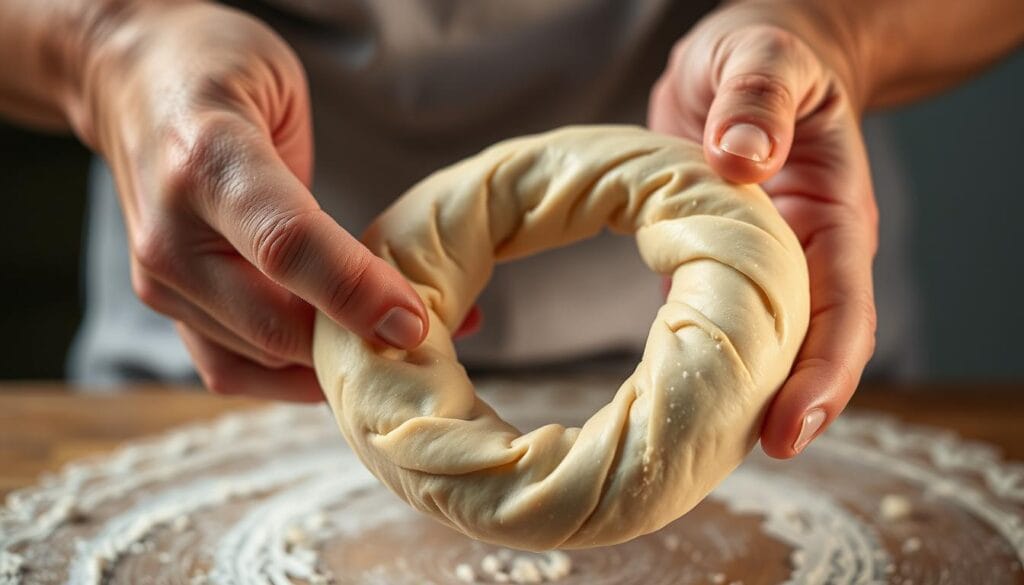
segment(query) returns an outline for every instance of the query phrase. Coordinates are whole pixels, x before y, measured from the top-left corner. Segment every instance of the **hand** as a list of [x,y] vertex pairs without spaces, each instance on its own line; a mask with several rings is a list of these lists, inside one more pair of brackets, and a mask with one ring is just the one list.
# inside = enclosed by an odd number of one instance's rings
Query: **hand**
[[309,190],[313,160],[309,104],[302,66],[282,40],[260,22],[237,11],[206,3],[137,3],[91,51],[84,71],[83,94],[68,116],[79,135],[105,157],[115,177],[127,225],[134,290],[147,305],[174,319],[205,384],[217,393],[241,393],[291,400],[321,400],[322,394],[312,369],[311,346],[314,307],[372,342],[406,348],[417,346],[426,334],[425,309],[419,297],[397,271],[370,252],[322,211]]
[[855,390],[874,348],[875,318],[871,267],[877,244],[877,213],[859,121],[856,77],[847,51],[830,39],[843,37],[823,29],[824,21],[797,9],[797,3],[736,2],[708,16],[676,45],[667,69],[652,91],[649,120],[652,129],[702,142],[708,163],[721,175],[735,182],[761,183],[804,247],[810,275],[811,317],[808,333],[789,377],[769,407],[761,433],[762,448],[770,457],[787,458],[797,454],[842,411]]

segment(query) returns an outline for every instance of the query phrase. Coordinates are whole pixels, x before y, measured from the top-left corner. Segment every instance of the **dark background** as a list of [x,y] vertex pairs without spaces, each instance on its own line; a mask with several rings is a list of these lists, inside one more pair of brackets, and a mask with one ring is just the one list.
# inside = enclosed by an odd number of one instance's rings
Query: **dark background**
[[[878,114],[890,123],[905,167],[912,212],[911,258],[921,302],[921,344],[925,358],[924,370],[926,379],[1024,380],[1024,224],[1024,50],[960,89],[912,106]],[[4,202],[0,222],[0,378],[62,378],[65,354],[80,317],[79,267],[89,153],[72,138],[37,134],[0,123],[0,194]]]

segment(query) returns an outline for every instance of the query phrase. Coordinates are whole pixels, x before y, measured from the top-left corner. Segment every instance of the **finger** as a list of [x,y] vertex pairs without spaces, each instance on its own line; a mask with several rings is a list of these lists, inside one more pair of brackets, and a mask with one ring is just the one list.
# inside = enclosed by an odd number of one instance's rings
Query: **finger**
[[268,352],[244,340],[212,317],[201,308],[190,302],[175,290],[133,265],[132,276],[133,287],[137,295],[146,305],[160,313],[184,323],[201,334],[226,348],[268,368],[280,368],[292,362],[283,357]]
[[268,369],[226,349],[179,322],[177,329],[196,365],[199,374],[205,386],[214,393],[228,395],[246,395],[255,397],[298,402],[321,402],[324,397],[312,369],[302,366],[292,366],[280,369]]
[[[238,254],[225,242],[211,248],[192,241],[181,241],[181,234],[201,233],[206,239],[212,235],[204,227],[183,228],[180,223],[188,219],[177,218],[179,228],[162,237],[166,252],[139,252],[139,263],[146,266],[138,271],[172,289],[187,301],[201,309],[235,336],[269,358],[312,366],[311,347],[314,312],[309,304],[271,280]],[[209,330],[202,332],[225,345],[224,339],[212,336]],[[173,257],[172,261],[154,261],[159,256]],[[180,319],[190,323],[194,322],[188,314]]]
[[453,338],[458,339],[472,335],[478,332],[483,327],[483,313],[478,305],[473,305],[460,326],[453,334]]
[[228,240],[238,252],[268,277],[324,312],[333,319],[367,339],[402,348],[410,348],[420,344],[426,333],[426,314],[421,300],[397,270],[375,256],[324,212],[307,189],[283,163],[267,137],[247,123],[229,119],[201,132],[190,149],[187,160],[197,160],[195,176],[191,178],[201,217]]
[[871,267],[874,245],[870,232],[861,226],[839,224],[811,234],[805,251],[811,275],[811,316],[807,335],[790,376],[769,407],[761,435],[762,447],[768,455],[778,458],[789,458],[799,453],[839,415],[855,391],[863,371],[874,350],[875,312],[872,289]]
[[790,32],[769,26],[743,28],[723,41],[713,58],[711,83],[714,95],[704,128],[703,143],[706,157],[712,167],[725,178],[739,183],[757,183],[765,181],[780,169],[788,157],[797,121],[802,114],[800,105],[815,104],[821,99],[823,74],[815,57],[802,41]]

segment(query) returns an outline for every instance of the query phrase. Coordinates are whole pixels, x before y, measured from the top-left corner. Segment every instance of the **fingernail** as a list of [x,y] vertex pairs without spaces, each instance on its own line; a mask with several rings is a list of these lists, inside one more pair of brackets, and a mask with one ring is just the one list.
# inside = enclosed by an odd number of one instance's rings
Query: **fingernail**
[[804,416],[799,434],[793,446],[794,451],[798,453],[802,451],[810,442],[821,428],[824,423],[826,418],[826,414],[824,410],[820,408],[816,408],[807,412]]
[[766,132],[753,124],[745,123],[738,123],[728,128],[721,136],[719,140],[719,146],[722,150],[731,154],[757,162],[765,161],[771,154],[772,144]]
[[374,330],[377,335],[388,344],[400,349],[410,349],[416,346],[419,342],[423,332],[423,324],[420,318],[405,308],[399,307],[394,307],[385,314],[378,322]]

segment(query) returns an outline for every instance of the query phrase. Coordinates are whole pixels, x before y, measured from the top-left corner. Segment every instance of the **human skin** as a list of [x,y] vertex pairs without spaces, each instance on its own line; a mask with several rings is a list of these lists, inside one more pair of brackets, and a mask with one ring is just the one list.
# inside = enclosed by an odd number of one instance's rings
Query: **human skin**
[[702,142],[707,160],[718,173],[737,182],[760,182],[804,245],[811,285],[811,320],[808,333],[791,373],[766,413],[760,441],[766,454],[783,459],[797,454],[843,410],[856,388],[874,348],[876,319],[871,270],[878,239],[878,217],[860,125],[864,110],[917,99],[960,81],[1020,44],[1024,36],[1024,4],[1018,0],[990,0],[968,4],[954,0],[751,0],[729,3],[706,17],[676,44],[665,72],[652,90],[648,122],[653,129]]
[[141,301],[174,319],[205,384],[214,391],[300,400],[322,400],[310,356],[314,306],[372,342],[406,348],[417,346],[426,333],[423,302],[394,268],[373,255],[322,210],[309,190],[313,159],[310,113],[303,67],[285,43],[267,26],[246,14],[211,3],[91,0],[7,0],[0,5],[0,48],[8,64],[0,75],[0,111],[47,128],[69,128],[108,162],[117,184],[130,245],[132,284]]
[[[0,113],[35,127],[70,130],[108,162],[117,181],[131,246],[133,285],[143,302],[174,319],[205,383],[213,391],[298,400],[322,399],[311,366],[309,345],[314,307],[373,342],[408,348],[425,336],[423,304],[397,272],[371,254],[321,211],[309,189],[313,157],[308,97],[302,67],[284,42],[264,24],[240,12],[196,0],[3,0],[0,4]],[[1020,0],[994,0],[966,5],[958,0],[776,1],[733,2],[706,18],[678,43],[667,71],[652,93],[650,123],[654,129],[703,141],[709,162],[728,179],[761,182],[804,243],[811,271],[813,316],[811,329],[793,373],[767,413],[761,441],[767,454],[791,457],[839,413],[853,392],[873,345],[874,317],[870,267],[876,244],[876,214],[858,120],[865,107],[913,99],[960,80],[1021,42],[1023,17]],[[763,138],[745,125],[723,149],[720,138],[739,121],[763,128]],[[380,325],[396,306],[408,316]]]

